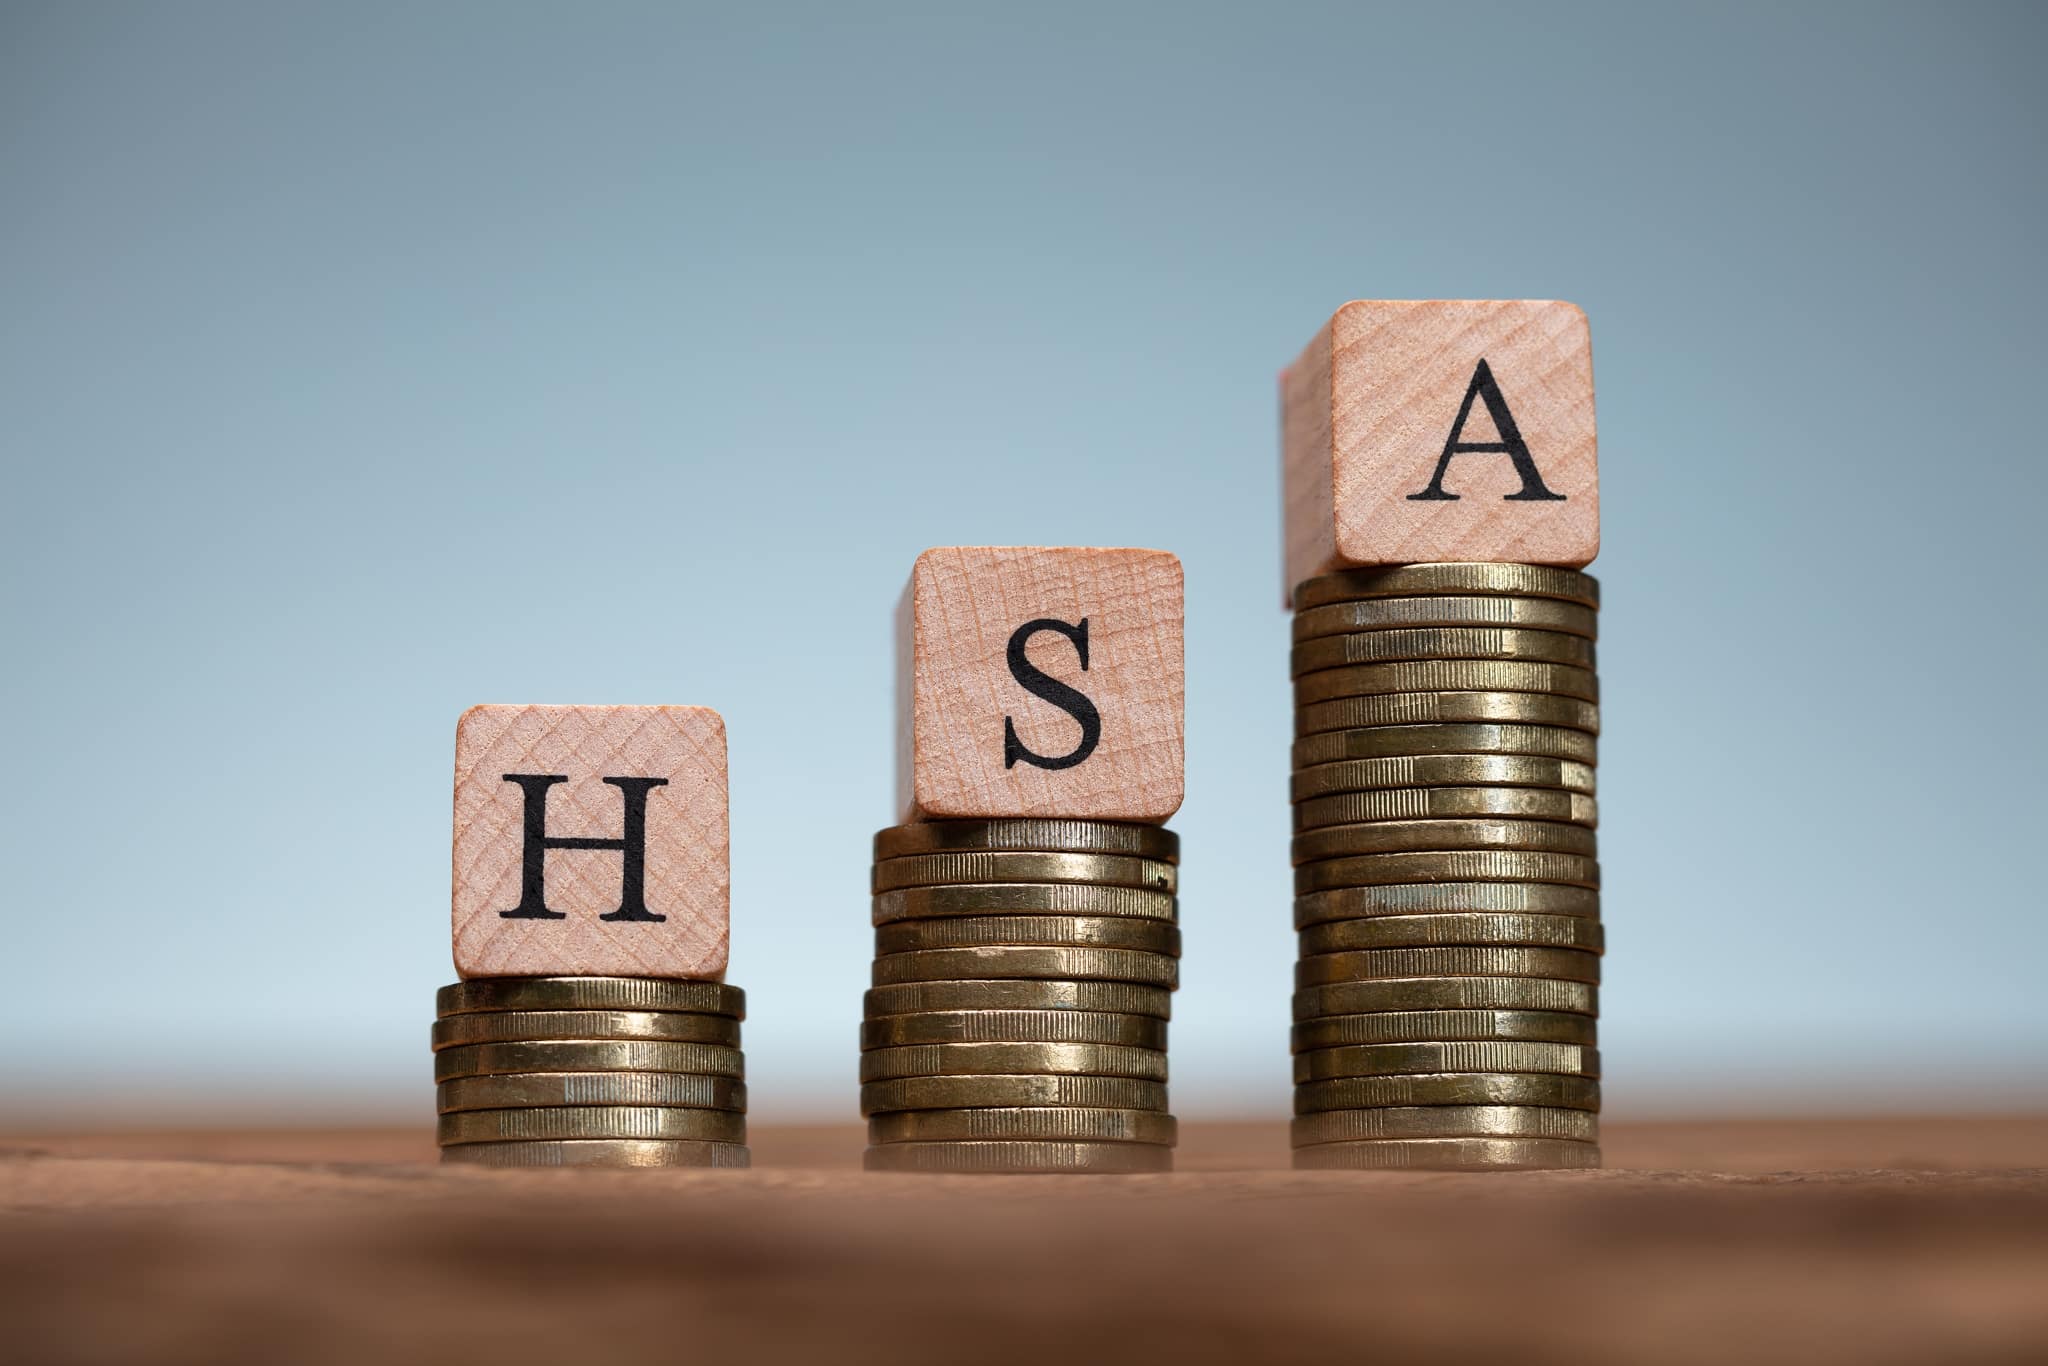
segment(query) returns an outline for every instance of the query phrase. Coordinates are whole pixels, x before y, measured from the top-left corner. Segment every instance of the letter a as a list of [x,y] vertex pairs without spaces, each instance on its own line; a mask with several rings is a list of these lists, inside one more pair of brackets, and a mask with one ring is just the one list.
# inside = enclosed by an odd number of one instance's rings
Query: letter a
[[[1487,362],[1482,358],[1477,365],[1430,483],[1425,490],[1406,496],[1409,501],[1456,501],[1460,496],[1443,489],[1443,481],[1453,457],[1467,453],[1503,453],[1509,456],[1523,484],[1520,491],[1503,496],[1505,501],[1565,501],[1566,495],[1554,493],[1545,485]],[[1475,396],[1482,398],[1501,440],[1493,442],[1460,442],[1460,437],[1471,410]]]

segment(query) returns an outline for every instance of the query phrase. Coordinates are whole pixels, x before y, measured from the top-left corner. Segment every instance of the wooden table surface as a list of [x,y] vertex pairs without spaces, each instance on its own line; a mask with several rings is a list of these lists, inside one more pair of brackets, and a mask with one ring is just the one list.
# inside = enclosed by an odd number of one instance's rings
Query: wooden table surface
[[1478,1176],[1291,1172],[1282,1124],[1187,1124],[1176,1174],[1145,1177],[920,1177],[860,1173],[858,1127],[754,1127],[752,1172],[499,1172],[437,1167],[425,1130],[29,1135],[0,1141],[0,1322],[20,1362],[636,1363],[644,1361],[893,1363],[1350,1361],[2032,1363],[2048,1360],[2048,1116],[1608,1125],[1605,1172]]

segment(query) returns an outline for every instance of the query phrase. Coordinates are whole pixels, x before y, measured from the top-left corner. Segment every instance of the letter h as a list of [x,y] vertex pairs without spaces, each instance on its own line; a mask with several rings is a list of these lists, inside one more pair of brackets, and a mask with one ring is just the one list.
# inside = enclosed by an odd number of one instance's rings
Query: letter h
[[621,789],[625,808],[621,838],[551,837],[547,833],[546,810],[549,788],[568,779],[565,775],[504,774],[503,780],[520,785],[524,794],[524,839],[520,902],[514,909],[498,912],[502,918],[565,919],[566,915],[547,908],[544,883],[546,854],[549,849],[616,850],[622,853],[621,905],[598,919],[609,922],[662,922],[668,917],[648,911],[644,898],[646,811],[649,790],[668,784],[666,778],[606,777],[601,781]]

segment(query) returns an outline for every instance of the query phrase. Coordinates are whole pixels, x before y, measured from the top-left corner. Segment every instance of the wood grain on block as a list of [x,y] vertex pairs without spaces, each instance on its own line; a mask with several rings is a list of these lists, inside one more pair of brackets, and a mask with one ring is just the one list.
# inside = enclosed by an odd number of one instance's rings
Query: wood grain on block
[[1184,757],[1183,572],[1176,555],[1145,549],[960,547],[928,550],[917,561],[899,611],[899,796],[904,819],[1050,816],[1160,822],[1173,815],[1182,801]]
[[1344,566],[1447,561],[1496,561],[1583,566],[1597,555],[1599,540],[1596,434],[1589,329],[1582,311],[1558,301],[1355,301],[1342,306],[1281,378],[1286,593],[1304,579]]
[[723,979],[728,957],[729,877],[727,761],[724,723],[717,712],[703,707],[484,705],[466,711],[457,726],[454,798],[452,917],[455,966],[460,976],[599,975]]

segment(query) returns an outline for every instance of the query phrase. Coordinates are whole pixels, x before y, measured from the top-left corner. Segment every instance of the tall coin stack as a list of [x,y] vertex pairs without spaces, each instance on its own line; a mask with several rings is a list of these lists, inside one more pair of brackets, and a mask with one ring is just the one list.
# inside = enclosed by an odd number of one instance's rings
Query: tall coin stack
[[1440,563],[1346,570],[1310,579],[1295,589],[1292,661],[1296,714],[1292,785],[1298,960],[1294,1002],[1295,1166],[1318,1168],[1596,1168],[1599,1057],[1595,1037],[1602,932],[1595,827],[1597,581],[1575,570],[1502,563]]
[[872,882],[876,953],[862,1024],[861,1107],[870,1124],[866,1168],[883,1171],[1010,1172],[1153,1172],[1169,1170],[1177,1127],[1167,1108],[1167,1023],[1178,974],[1177,836],[1156,826],[1089,819],[936,820],[891,827],[876,834]]
[[469,979],[440,989],[432,1034],[442,1161],[501,1167],[747,1167],[744,1062],[739,1045],[744,993],[711,981],[597,976]]

